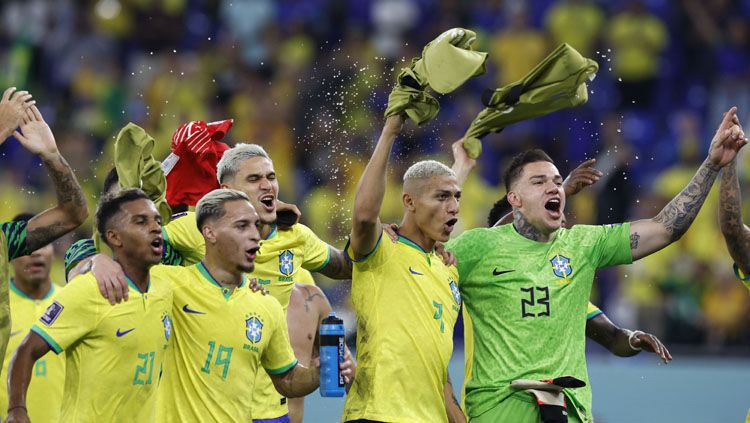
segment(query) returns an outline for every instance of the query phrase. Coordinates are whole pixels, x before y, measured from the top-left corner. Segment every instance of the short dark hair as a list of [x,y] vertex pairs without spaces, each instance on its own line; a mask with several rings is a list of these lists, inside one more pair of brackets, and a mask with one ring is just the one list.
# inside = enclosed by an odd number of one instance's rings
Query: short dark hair
[[27,222],[32,219],[35,215],[29,212],[22,212],[12,218],[12,221],[17,222],[22,221]]
[[487,221],[488,227],[492,227],[501,219],[506,215],[512,211],[512,207],[507,199],[507,196],[504,196],[496,202],[493,206],[488,215]]
[[215,189],[200,199],[195,208],[196,222],[198,228],[201,232],[207,221],[220,219],[226,214],[225,203],[233,201],[245,201],[250,202],[249,197],[243,192],[231,189]]
[[112,168],[107,174],[104,180],[104,183],[102,193],[105,194],[109,193],[113,186],[119,183],[119,177],[117,173],[116,168]]
[[111,194],[103,196],[100,200],[98,204],[95,217],[96,227],[102,238],[106,242],[106,229],[110,220],[121,211],[121,206],[126,203],[142,199],[150,200],[147,194],[141,190],[136,188],[130,188]]
[[504,173],[503,176],[506,192],[510,192],[510,187],[514,181],[519,178],[525,165],[529,163],[544,161],[554,164],[553,160],[541,149],[530,149],[518,154],[519,155],[514,156],[510,164]]

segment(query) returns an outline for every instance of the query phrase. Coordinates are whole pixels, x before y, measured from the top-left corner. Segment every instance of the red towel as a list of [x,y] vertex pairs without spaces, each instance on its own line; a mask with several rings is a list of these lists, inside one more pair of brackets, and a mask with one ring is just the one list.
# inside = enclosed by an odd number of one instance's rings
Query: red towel
[[219,121],[208,123],[201,121],[194,121],[184,124],[177,129],[173,135],[171,145],[171,154],[164,160],[162,165],[167,179],[167,201],[170,206],[174,207],[180,204],[195,205],[207,193],[219,187],[216,174],[216,167],[223,154],[230,147],[220,141],[233,125],[233,119]]

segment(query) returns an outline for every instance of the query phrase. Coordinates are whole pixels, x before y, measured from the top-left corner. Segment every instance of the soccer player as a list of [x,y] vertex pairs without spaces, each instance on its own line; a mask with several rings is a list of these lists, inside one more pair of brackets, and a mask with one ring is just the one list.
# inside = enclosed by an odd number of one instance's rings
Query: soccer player
[[[11,355],[22,341],[34,322],[52,302],[55,294],[59,289],[51,280],[50,273],[54,250],[51,243],[34,251],[30,255],[17,258],[11,262],[15,277],[10,279],[10,308],[12,325],[8,350],[2,368],[2,374],[6,375]],[[32,420],[42,422],[59,421],[65,374],[65,356],[48,353],[37,361],[34,368],[27,396],[27,406]],[[0,418],[5,420],[8,401],[7,382],[0,385]],[[29,213],[23,213],[13,218],[13,221],[29,221],[34,215]]]
[[247,196],[237,190],[217,189],[204,196],[197,205],[195,215],[196,223],[205,241],[205,258],[189,268],[170,266],[174,293],[173,311],[175,332],[173,347],[166,360],[160,388],[157,416],[158,422],[247,422],[254,418],[252,404],[256,373],[261,372],[268,374],[276,390],[286,397],[305,396],[319,387],[318,369],[301,365],[295,357],[290,344],[284,311],[276,299],[247,289],[246,274],[252,273],[259,248],[259,218]]
[[8,262],[44,246],[81,225],[89,215],[83,192],[71,168],[59,152],[52,132],[26,91],[15,91],[15,88],[9,88],[4,93],[0,102],[0,145],[12,134],[30,152],[40,157],[52,180],[57,196],[57,205],[35,216],[28,221],[19,221],[0,224],[0,360],[4,360],[5,353],[10,333],[10,314],[8,285]]
[[[697,215],[720,169],[731,161],[746,141],[740,127],[731,121],[737,109],[733,107],[725,116],[711,143],[708,156],[686,188],[653,218],[620,225],[594,226],[575,225],[569,229],[561,228],[566,195],[562,188],[563,180],[550,158],[540,150],[526,151],[515,157],[504,176],[508,200],[513,208],[514,224],[490,228],[478,228],[465,232],[445,246],[455,254],[461,279],[460,288],[473,334],[466,343],[473,365],[466,387],[466,411],[472,422],[539,422],[540,412],[531,395],[511,390],[510,383],[517,379],[546,379],[568,375],[587,381],[584,345],[586,307],[596,269],[631,262],[658,251],[681,237]],[[565,389],[570,421],[591,421],[590,405],[584,404],[579,391]]]
[[163,357],[171,336],[171,321],[169,313],[172,305],[172,291],[169,280],[164,276],[164,268],[152,267],[161,260],[163,239],[161,233],[160,216],[153,203],[142,190],[130,189],[102,199],[96,211],[96,227],[127,275],[132,301],[111,306],[99,293],[97,282],[91,273],[78,276],[60,291],[18,348],[10,364],[8,422],[27,422],[29,417],[27,413],[27,390],[37,361],[51,350],[58,354],[66,352],[66,373],[60,421],[70,422],[133,421],[153,421],[155,413],[156,391]]
[[[325,294],[319,287],[310,284],[296,283],[292,290],[287,311],[287,321],[291,343],[295,356],[302,362],[308,362],[319,355],[319,330],[321,322],[333,310]],[[288,399],[290,423],[302,423],[304,412],[304,397]],[[345,361],[351,362],[342,372],[348,390],[356,371],[356,365],[348,348],[346,348]]]
[[376,421],[399,422],[438,422],[464,418],[456,402],[446,403],[444,391],[449,385],[447,369],[453,346],[452,342],[453,330],[461,302],[458,290],[456,269],[444,264],[441,256],[434,251],[435,243],[447,241],[458,217],[460,192],[455,173],[449,167],[434,161],[415,162],[405,173],[402,197],[404,212],[397,244],[383,240],[383,230],[378,216],[384,196],[388,158],[395,140],[403,124],[403,116],[387,117],[382,133],[357,188],[352,219],[352,231],[347,253],[353,261],[352,301],[357,315],[357,375],[347,397],[342,420],[352,422]]
[[[729,252],[735,263],[733,267],[736,276],[750,289],[750,228],[742,222],[741,202],[741,193],[737,171],[737,161],[736,159],[723,169],[722,177],[720,183],[719,212],[719,224]],[[739,121],[735,114],[734,123],[740,125]]]
[[[286,313],[290,293],[301,269],[318,272],[335,279],[351,279],[351,264],[341,251],[320,240],[309,228],[301,224],[294,224],[287,230],[279,230],[276,225],[279,186],[272,160],[261,146],[253,144],[238,144],[225,152],[217,167],[217,177],[222,187],[239,190],[248,196],[260,219],[260,249],[255,260],[255,269],[246,276],[255,279],[277,299]],[[165,239],[170,248],[174,247],[184,259],[183,265],[193,264],[201,260],[205,253],[205,240],[196,226],[196,213],[189,212],[165,225]],[[283,422],[288,418],[287,399],[278,393],[269,377],[263,372],[257,372],[252,411],[255,419]],[[100,282],[111,282],[110,286],[105,285],[105,289],[118,294],[119,276],[111,273],[93,271]],[[93,259],[96,267],[111,268],[107,263],[109,259],[102,254]]]

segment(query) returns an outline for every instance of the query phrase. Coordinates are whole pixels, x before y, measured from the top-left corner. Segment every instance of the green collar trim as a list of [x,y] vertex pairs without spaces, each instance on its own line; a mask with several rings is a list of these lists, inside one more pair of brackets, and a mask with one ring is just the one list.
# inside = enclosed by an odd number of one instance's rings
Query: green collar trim
[[40,300],[36,300],[30,297],[16,286],[13,278],[10,278],[10,289],[18,295],[25,299],[32,301],[38,301],[45,300],[49,298],[53,295],[55,290],[55,285],[52,281],[50,288],[44,296]]
[[269,240],[273,238],[277,235],[278,231],[277,225],[275,223],[272,228],[272,230],[266,238],[263,239],[265,240]]
[[[132,280],[128,275],[125,275],[129,286],[130,287],[138,292],[142,294],[145,293],[140,290],[140,289]],[[146,291],[147,293],[150,289],[150,275],[149,275],[147,287]]]
[[[225,299],[230,299],[231,295],[234,290],[229,287],[226,287],[220,284],[212,275],[205,266],[205,264],[202,261],[196,264],[196,266],[199,271],[204,278],[213,285],[220,289]],[[242,280],[238,288],[242,288],[246,286],[247,281],[246,277],[243,273]]]
[[425,254],[426,262],[427,260],[428,265],[431,265],[430,253],[428,252],[415,242],[404,236],[399,234],[398,237],[398,241],[410,247],[415,249],[421,253]]

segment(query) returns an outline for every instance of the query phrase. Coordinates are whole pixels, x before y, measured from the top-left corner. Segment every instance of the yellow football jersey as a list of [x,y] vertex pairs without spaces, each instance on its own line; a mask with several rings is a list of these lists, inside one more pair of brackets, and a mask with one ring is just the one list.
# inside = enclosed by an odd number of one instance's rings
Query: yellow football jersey
[[[49,352],[37,361],[32,372],[32,378],[27,391],[26,404],[30,420],[34,422],[59,422],[65,376],[65,355]],[[54,296],[60,289],[53,283],[44,298],[37,300],[30,298],[16,287],[11,278],[10,285],[10,307],[12,326],[10,339],[1,374],[6,378],[8,374],[8,366],[13,353],[23,340],[35,321],[53,301]],[[0,387],[0,419],[4,420],[7,414],[8,398],[7,383],[3,383]]]
[[[448,364],[453,349],[452,336],[461,302],[456,267],[447,267],[437,253],[424,251],[420,246],[401,235],[396,243],[382,235],[373,252],[353,262],[352,300],[357,316],[357,374],[345,404],[342,421],[361,419],[394,422],[447,422],[444,394]],[[352,251],[346,251],[352,257]]]
[[586,320],[589,320],[600,315],[604,313],[597,307],[597,306],[590,302],[589,302],[587,306],[587,313]]
[[[321,240],[307,227],[301,224],[296,224],[287,230],[273,230],[267,238],[260,241],[260,247],[255,260],[255,270],[247,276],[256,279],[269,290],[270,295],[277,299],[285,314],[294,284],[298,282],[306,283],[312,275],[304,271],[318,271],[326,266],[330,258],[330,246]],[[171,221],[165,228],[167,240],[185,259],[186,264],[199,262],[205,253],[205,242],[197,227],[194,212],[189,212],[184,215]],[[287,400],[277,392],[268,375],[263,372],[257,372],[252,407],[254,418],[265,419],[280,417],[288,413]]]
[[129,280],[129,300],[113,306],[100,294],[96,280],[90,273],[76,277],[58,293],[52,303],[30,329],[45,340],[56,353],[66,352],[66,373],[60,422],[115,422],[152,421],[155,417],[156,391],[163,358],[171,336],[171,323],[172,289],[163,269],[153,267],[150,273],[149,289],[143,293]]
[[238,289],[222,287],[210,274],[203,263],[186,268],[173,268],[172,278],[174,301],[172,312],[175,328],[173,346],[167,355],[160,387],[157,409],[157,422],[250,422],[253,415],[251,404],[256,373],[284,374],[297,364],[290,344],[285,313],[273,297],[251,292],[244,282]]
[[13,221],[0,224],[0,361],[4,361],[4,357],[9,340],[11,330],[9,296],[8,292],[9,274],[9,261],[21,256],[28,254],[26,251],[26,230],[27,222],[23,221]]

